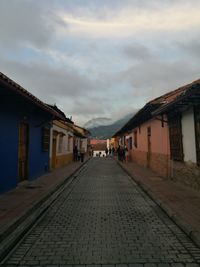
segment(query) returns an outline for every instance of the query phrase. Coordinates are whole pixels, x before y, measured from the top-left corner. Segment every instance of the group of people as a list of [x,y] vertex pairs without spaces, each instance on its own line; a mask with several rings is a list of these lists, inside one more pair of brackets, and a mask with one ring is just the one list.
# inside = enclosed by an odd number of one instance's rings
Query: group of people
[[113,147],[108,149],[107,147],[105,151],[106,157],[110,156],[114,156],[115,152],[115,148]]
[[[115,147],[106,148],[105,153],[107,158],[109,156],[113,156],[117,155],[119,161],[126,162],[128,161],[128,150],[126,146],[123,146],[125,147],[119,145],[117,149],[113,148]],[[73,151],[73,159],[75,162],[78,161],[84,162],[85,150],[83,146],[80,150],[79,150],[75,144]],[[93,152],[94,152],[92,148],[89,151],[89,156],[93,157]],[[101,151],[99,154],[99,157],[101,157]]]
[[117,155],[119,161],[126,162],[128,162],[128,150],[126,146],[120,146],[120,144],[116,150],[114,147],[108,149],[107,147],[105,151],[106,157],[110,156],[114,156]]
[[73,160],[75,161],[79,161],[84,162],[84,160],[85,150],[83,146],[80,150],[79,150],[75,144],[73,151]]
[[128,162],[128,150],[126,146],[123,147],[119,145],[117,149],[117,152],[118,160],[124,162]]

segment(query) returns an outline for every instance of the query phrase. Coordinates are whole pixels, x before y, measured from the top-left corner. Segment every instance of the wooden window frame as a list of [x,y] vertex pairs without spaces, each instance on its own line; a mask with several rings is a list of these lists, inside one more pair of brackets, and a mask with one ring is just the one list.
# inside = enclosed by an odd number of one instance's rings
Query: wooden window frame
[[46,127],[42,127],[42,151],[44,152],[48,152],[50,147],[50,128]]

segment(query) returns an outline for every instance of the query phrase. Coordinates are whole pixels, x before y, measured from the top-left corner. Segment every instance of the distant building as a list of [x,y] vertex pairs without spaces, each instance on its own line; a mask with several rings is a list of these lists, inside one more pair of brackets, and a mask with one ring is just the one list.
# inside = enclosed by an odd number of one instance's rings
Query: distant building
[[51,106],[49,105],[51,108],[55,110],[63,116],[63,120],[54,120],[53,123],[51,130],[50,155],[50,166],[51,170],[65,165],[73,161],[73,138],[74,140],[73,122],[68,118],[66,118],[65,114],[59,109],[55,106]]

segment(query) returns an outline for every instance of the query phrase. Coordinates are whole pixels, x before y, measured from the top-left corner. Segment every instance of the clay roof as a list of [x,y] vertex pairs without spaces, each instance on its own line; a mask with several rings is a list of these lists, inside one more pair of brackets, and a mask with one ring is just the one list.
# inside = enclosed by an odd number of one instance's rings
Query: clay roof
[[69,123],[73,124],[73,121],[70,119],[66,117],[65,113],[61,110],[55,105],[46,104],[48,105],[46,106],[48,106],[57,112],[62,116],[63,116],[64,119],[65,117],[65,121]]
[[[113,135],[113,137],[119,136],[129,131],[147,121],[153,117],[154,116],[160,114],[162,114],[171,108],[174,108],[175,104],[178,103],[183,102],[180,104],[184,105],[182,104],[188,105],[188,99],[193,97],[193,99],[198,96],[200,98],[200,79],[197,80],[191,83],[181,87],[173,91],[171,91],[146,103],[145,106],[136,113],[120,130]],[[186,101],[183,103],[184,99]],[[200,103],[200,99],[198,100]]]
[[94,139],[90,140],[90,142],[91,145],[101,144],[104,143],[102,144],[107,144],[107,140],[101,140]]
[[7,88],[8,88],[19,95],[20,95],[25,98],[45,111],[55,116],[55,118],[64,119],[64,117],[56,111],[47,105],[43,102],[28,91],[18,84],[1,72],[0,73],[0,84],[1,84]]
[[164,101],[162,105],[154,112],[153,111],[153,115],[156,115],[164,113],[168,110],[174,107],[175,107],[176,104],[180,103],[183,105],[188,105],[190,100],[195,97],[195,98],[199,98],[200,96],[200,79],[197,80],[180,88],[165,95],[164,96]]

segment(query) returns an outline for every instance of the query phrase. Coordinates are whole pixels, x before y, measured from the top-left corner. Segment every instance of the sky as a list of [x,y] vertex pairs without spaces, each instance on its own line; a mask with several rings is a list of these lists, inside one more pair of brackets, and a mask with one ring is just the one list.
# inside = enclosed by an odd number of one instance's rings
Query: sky
[[160,95],[200,78],[200,0],[75,0],[0,0],[0,71],[5,74],[46,103],[55,104],[64,111],[67,117],[71,116],[75,123],[82,125],[90,119],[104,117],[116,120],[140,108],[148,101]]

